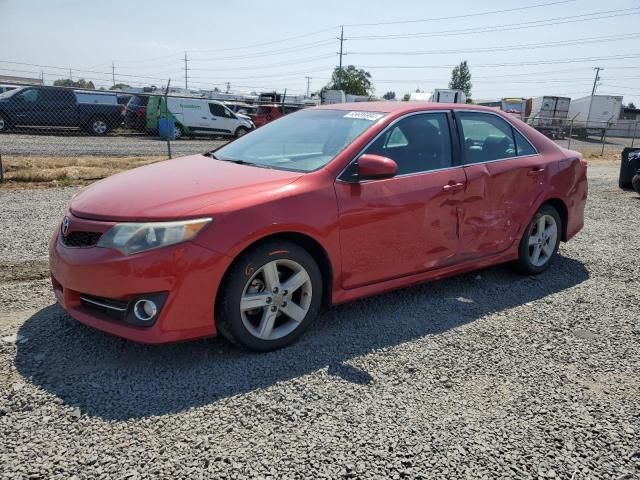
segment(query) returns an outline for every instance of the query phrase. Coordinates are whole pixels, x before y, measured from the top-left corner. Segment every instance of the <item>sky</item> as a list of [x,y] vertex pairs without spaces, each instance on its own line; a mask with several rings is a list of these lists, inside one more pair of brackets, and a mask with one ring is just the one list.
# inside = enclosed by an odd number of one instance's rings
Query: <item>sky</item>
[[338,61],[340,26],[344,25],[344,65],[354,65],[370,72],[377,95],[393,90],[399,98],[418,89],[429,92],[436,88],[447,88],[453,66],[466,59],[472,74],[472,98],[479,99],[557,95],[577,98],[591,94],[595,74],[593,66],[603,67],[596,93],[620,95],[640,106],[640,2],[636,0],[540,0],[479,2],[464,0],[449,3],[424,0],[327,0],[311,3],[291,0],[177,1],[173,0],[92,2],[85,0],[0,0],[0,74],[39,77],[43,75],[47,84],[58,78],[85,78],[100,86],[111,87],[113,67],[116,82],[135,86],[172,84],[184,87],[186,51],[189,88],[226,89],[226,81],[235,92],[279,90],[295,94],[306,93],[308,80],[312,93],[327,84]]

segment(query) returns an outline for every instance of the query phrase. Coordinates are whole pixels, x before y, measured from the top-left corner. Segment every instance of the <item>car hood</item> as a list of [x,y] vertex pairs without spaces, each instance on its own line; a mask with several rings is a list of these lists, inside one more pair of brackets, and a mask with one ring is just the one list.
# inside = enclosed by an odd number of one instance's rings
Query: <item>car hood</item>
[[71,200],[70,210],[74,215],[84,218],[109,221],[168,220],[180,218],[188,218],[191,213],[219,203],[285,186],[299,178],[302,173],[262,168],[216,160],[204,155],[194,155],[160,162],[131,170],[109,177],[82,190]]

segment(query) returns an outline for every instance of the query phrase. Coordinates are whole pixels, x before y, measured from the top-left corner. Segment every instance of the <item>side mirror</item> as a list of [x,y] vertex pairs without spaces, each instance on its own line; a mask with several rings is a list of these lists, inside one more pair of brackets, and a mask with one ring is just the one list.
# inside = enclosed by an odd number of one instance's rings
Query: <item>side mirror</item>
[[375,179],[382,179],[394,177],[398,171],[397,163],[393,160],[387,157],[371,154],[365,154],[357,159],[357,169],[358,179],[362,180]]

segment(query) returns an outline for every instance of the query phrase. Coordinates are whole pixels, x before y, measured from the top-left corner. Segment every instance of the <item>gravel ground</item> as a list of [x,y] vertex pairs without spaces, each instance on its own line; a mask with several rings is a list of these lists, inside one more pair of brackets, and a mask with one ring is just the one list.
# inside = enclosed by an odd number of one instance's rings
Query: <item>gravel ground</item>
[[[136,135],[97,137],[74,133],[69,133],[58,135],[9,133],[0,136],[0,153],[8,155],[33,156],[76,156],[80,155],[109,156],[163,156],[167,154],[166,142],[157,138],[141,135]],[[226,140],[196,138],[198,139],[184,139],[172,142],[172,150],[174,156],[205,152],[223,144]],[[601,143],[598,138],[590,137],[588,141],[572,138],[571,143],[571,149],[600,151]],[[608,138],[604,150],[619,150],[621,146],[630,146],[633,140],[622,138]],[[568,144],[568,140],[559,140],[556,142],[565,148]],[[640,145],[640,139],[636,139],[635,146]]]
[[[640,201],[635,194],[617,189],[617,167],[595,166],[590,171],[590,194],[585,231],[563,247],[551,270],[536,278],[518,276],[501,266],[336,307],[321,316],[300,343],[281,351],[259,355],[238,351],[219,338],[168,346],[143,346],[112,338],[71,321],[53,302],[44,279],[33,279],[26,264],[45,259],[45,241],[73,190],[29,190],[2,195],[1,203],[13,206],[0,212],[0,229],[1,261],[12,262],[17,279],[0,279],[0,421],[0,475],[4,478],[381,478],[508,478],[623,479],[640,478],[640,250],[638,241]],[[18,224],[29,218],[29,236]],[[27,307],[15,298],[30,298]]]
[[[167,142],[157,138],[141,135],[128,135],[124,136],[110,135],[103,137],[98,137],[75,133],[70,133],[59,135],[9,133],[0,136],[0,153],[7,155],[34,156],[57,156],[55,157],[88,155],[97,156],[167,156]],[[172,142],[172,156],[178,156],[209,151],[227,142],[223,140],[209,138],[205,139],[199,138],[195,139],[184,139]]]

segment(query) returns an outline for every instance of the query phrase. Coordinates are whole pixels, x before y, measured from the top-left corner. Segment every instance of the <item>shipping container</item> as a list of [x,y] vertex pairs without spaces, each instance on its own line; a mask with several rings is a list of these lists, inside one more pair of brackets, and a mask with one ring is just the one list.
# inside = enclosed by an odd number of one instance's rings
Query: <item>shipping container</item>
[[431,96],[430,101],[436,103],[466,103],[466,97],[465,93],[461,90],[455,89],[435,89]]

